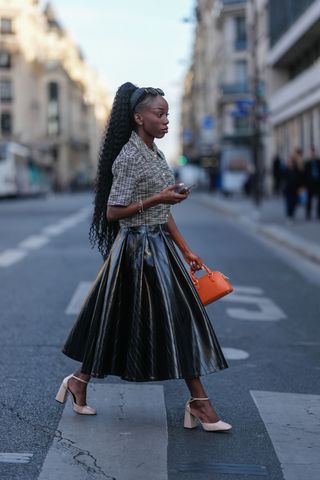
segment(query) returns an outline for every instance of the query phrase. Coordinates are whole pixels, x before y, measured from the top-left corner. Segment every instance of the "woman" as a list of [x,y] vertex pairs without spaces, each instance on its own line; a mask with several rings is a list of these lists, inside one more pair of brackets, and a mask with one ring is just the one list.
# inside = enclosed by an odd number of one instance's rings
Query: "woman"
[[63,403],[68,392],[72,395],[74,411],[83,414],[96,414],[95,410],[86,405],[86,387],[91,377],[118,376],[129,381],[146,381],[184,378],[191,394],[185,409],[185,428],[194,428],[197,418],[205,430],[215,431],[228,430],[232,427],[219,419],[208,398],[200,380],[201,375],[227,368],[227,364],[208,318],[190,278],[173,245],[174,241],[193,270],[201,269],[202,259],[191,251],[178,229],[170,212],[170,206],[187,199],[188,191],[180,194],[175,192],[174,177],[162,153],[154,143],[154,138],[162,138],[168,131],[168,106],[161,89],[139,88],[130,83],[124,83],[117,92],[101,149],[96,186],[95,206],[90,236],[93,246],[96,242],[105,261],[83,305],[77,320],[66,341],[62,351],[68,356],[83,363],[80,370],[64,379],[56,399]]
[[284,175],[284,195],[285,199],[286,215],[287,219],[290,223],[294,220],[296,209],[298,205],[299,201],[299,192],[302,187],[304,183],[304,164],[303,160],[302,151],[300,148],[296,148],[294,152],[288,160],[286,168]]

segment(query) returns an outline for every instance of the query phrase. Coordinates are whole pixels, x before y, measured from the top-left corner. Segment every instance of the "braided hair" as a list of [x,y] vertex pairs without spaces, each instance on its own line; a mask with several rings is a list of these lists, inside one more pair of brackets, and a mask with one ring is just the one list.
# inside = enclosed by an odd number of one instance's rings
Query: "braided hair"
[[102,141],[99,154],[97,175],[95,185],[95,192],[94,211],[91,226],[89,232],[89,238],[92,248],[98,243],[98,249],[105,261],[117,234],[119,229],[119,221],[109,222],[107,218],[107,202],[111,190],[113,177],[112,172],[112,166],[114,161],[119,154],[123,146],[128,142],[132,132],[136,125],[133,116],[133,112],[141,112],[151,103],[153,98],[157,95],[164,95],[163,90],[150,87],[146,88],[139,88],[131,83],[127,82],[119,87],[115,97],[110,115]]
[[106,128],[103,136],[98,159],[98,164],[97,175],[95,183],[95,194],[93,218],[89,232],[89,238],[92,248],[97,244],[99,252],[105,260],[111,248],[119,229],[119,222],[109,222],[106,215],[107,209],[107,203],[112,184],[112,165],[122,148],[128,141],[134,127],[134,123],[130,109],[130,97],[137,87],[131,83],[127,82],[119,87],[116,94]]

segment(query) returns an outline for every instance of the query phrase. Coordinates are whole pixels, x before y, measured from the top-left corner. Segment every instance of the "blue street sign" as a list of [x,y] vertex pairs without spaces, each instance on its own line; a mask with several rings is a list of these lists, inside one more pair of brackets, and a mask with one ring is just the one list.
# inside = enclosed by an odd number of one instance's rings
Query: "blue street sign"
[[207,116],[202,117],[201,122],[201,127],[206,130],[212,130],[214,127],[214,117],[213,117],[209,115],[205,115]]

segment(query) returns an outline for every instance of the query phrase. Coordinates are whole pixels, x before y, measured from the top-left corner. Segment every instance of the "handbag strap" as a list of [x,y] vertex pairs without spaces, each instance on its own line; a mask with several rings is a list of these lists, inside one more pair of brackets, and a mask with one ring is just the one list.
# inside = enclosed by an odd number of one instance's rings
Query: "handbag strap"
[[[199,282],[198,278],[196,276],[194,271],[190,268],[190,273],[192,280],[193,284],[196,286],[198,286]],[[213,281],[214,281],[213,275],[213,271],[209,269],[210,268],[205,265],[206,264],[202,264],[202,269],[206,270],[206,271],[208,274],[209,278]]]

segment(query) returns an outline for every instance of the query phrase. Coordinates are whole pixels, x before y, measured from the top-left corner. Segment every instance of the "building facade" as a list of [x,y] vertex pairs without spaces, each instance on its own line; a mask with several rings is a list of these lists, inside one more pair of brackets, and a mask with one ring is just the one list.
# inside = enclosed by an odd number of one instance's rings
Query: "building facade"
[[30,147],[34,160],[49,172],[54,188],[61,190],[68,188],[72,183],[79,181],[90,181],[94,176],[99,142],[109,109],[109,100],[104,83],[95,72],[89,67],[80,50],[68,33],[61,25],[49,3],[43,10],[37,0],[0,0],[0,142],[15,142]]
[[293,0],[281,2],[274,0],[269,0],[269,12],[270,20],[269,24],[270,44],[267,59],[269,67],[269,76],[268,91],[270,103],[272,128],[273,128],[272,145],[273,150],[286,160],[296,147],[302,148],[305,157],[309,157],[311,144],[315,146],[319,155],[320,149],[320,2],[316,0]]
[[192,64],[185,80],[184,94],[182,104],[182,141],[184,154],[192,161],[199,161],[203,155],[214,155],[227,145],[249,145],[251,132],[250,127],[249,108],[251,104],[252,96],[250,81],[251,59],[248,37],[247,1],[243,0],[199,0],[197,7],[197,20]]

